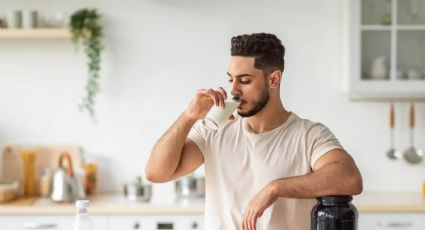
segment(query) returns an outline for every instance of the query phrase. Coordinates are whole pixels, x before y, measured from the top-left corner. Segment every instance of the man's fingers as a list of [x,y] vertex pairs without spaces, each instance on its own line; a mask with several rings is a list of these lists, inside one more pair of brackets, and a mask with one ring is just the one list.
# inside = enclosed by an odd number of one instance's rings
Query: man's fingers
[[245,213],[243,214],[242,221],[243,230],[249,230],[249,209],[245,210]]
[[250,209],[249,210],[246,218],[246,222],[247,224],[248,230],[252,230],[251,220],[252,216],[252,213]]
[[211,89],[200,89],[199,88],[198,93],[204,95],[211,97],[213,101],[215,106],[216,106],[224,108],[225,104],[224,102],[227,98],[227,94],[223,88],[221,87],[219,87],[219,88],[215,90]]
[[214,105],[219,106],[220,100],[219,102],[219,98],[217,94],[214,90],[210,89],[208,91],[207,89],[206,95],[210,96],[213,100],[214,101]]
[[205,94],[206,95],[210,96],[213,100],[214,101],[214,105],[217,106],[224,107],[224,105],[225,95],[224,95],[218,91],[212,90],[214,89],[210,89],[206,91]]
[[235,117],[232,113],[229,117],[229,120],[233,121],[235,118]]
[[218,103],[220,107],[224,108],[224,96],[222,94],[218,93],[217,94],[219,101],[219,103]]
[[253,211],[253,213],[251,217],[251,226],[252,230],[256,230],[256,224],[257,216],[255,211]]
[[220,87],[216,90],[223,95],[224,100],[228,99],[227,98],[227,94],[225,90],[223,89],[225,88]]
[[242,230],[246,230],[247,229],[246,222],[246,213],[244,213],[242,217]]

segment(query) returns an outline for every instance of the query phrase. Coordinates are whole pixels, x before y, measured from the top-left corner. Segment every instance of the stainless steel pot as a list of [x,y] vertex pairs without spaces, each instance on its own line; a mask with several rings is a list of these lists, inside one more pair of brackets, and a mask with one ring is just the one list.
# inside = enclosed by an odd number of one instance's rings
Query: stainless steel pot
[[151,200],[152,194],[152,188],[151,184],[143,184],[142,181],[141,177],[137,177],[137,180],[134,182],[132,182],[124,184],[124,194],[128,200],[142,202],[148,202]]
[[176,181],[175,182],[175,189],[176,197],[179,199],[194,198],[203,198],[205,195],[205,178],[203,177],[195,177],[194,175],[190,175],[188,176],[182,177]]

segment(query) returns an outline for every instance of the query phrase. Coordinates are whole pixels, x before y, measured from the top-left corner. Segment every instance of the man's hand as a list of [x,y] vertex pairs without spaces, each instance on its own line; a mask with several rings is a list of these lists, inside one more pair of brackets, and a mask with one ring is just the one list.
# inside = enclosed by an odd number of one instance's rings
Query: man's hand
[[278,197],[275,193],[271,183],[270,183],[264,187],[260,192],[255,195],[248,205],[243,215],[242,228],[242,230],[256,230],[256,223],[258,218],[262,216],[263,212],[275,202]]
[[215,90],[211,89],[205,90],[207,89],[202,89],[198,90],[194,98],[185,112],[190,117],[197,120],[199,119],[203,119],[209,111],[213,105],[217,106],[224,107],[224,101],[226,100],[227,96],[226,92],[225,91],[222,87],[219,87],[219,88]]

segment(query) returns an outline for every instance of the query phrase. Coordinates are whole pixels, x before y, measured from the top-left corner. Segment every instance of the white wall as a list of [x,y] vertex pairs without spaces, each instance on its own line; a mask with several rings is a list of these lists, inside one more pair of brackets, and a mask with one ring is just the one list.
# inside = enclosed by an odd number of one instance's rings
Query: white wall
[[[86,76],[85,59],[82,52],[77,53],[69,40],[0,40],[0,144],[13,143],[79,143],[90,153],[96,155],[101,165],[100,178],[100,191],[120,191],[123,183],[142,173],[150,150],[155,142],[185,108],[198,88],[216,87],[227,84],[226,72],[229,56],[229,41],[233,35],[263,31],[277,34],[283,41],[287,49],[282,94],[285,107],[303,117],[322,122],[330,127],[355,159],[363,174],[366,191],[419,191],[425,176],[424,164],[412,166],[402,161],[390,161],[384,156],[389,144],[387,120],[388,103],[350,102],[344,88],[348,75],[349,60],[346,52],[348,43],[346,13],[340,0],[227,1],[221,0],[127,0],[119,1],[47,0],[41,1],[1,0],[0,14],[9,9],[33,8],[43,12],[62,11],[70,12],[82,6],[97,6],[104,17],[106,49],[103,58],[102,93],[99,99],[97,124],[92,124],[85,114],[80,114],[77,105],[82,96]],[[401,148],[407,148],[408,133],[407,118],[408,104],[397,104],[397,122],[396,145]],[[425,119],[418,119],[416,133],[419,147],[425,148]],[[156,198],[172,194],[173,183],[155,185]],[[418,118],[424,118],[425,104],[417,104]]]

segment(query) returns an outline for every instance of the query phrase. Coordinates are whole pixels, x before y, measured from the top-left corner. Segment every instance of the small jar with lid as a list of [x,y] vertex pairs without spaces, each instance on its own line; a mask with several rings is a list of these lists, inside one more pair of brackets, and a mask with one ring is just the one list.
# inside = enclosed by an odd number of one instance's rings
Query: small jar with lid
[[317,198],[317,203],[313,208],[311,214],[311,230],[357,230],[358,223],[358,213],[356,207],[351,203],[352,199],[352,196],[326,196]]
[[41,197],[48,197],[50,196],[51,184],[51,172],[49,168],[44,168],[43,173],[39,181],[39,192]]

